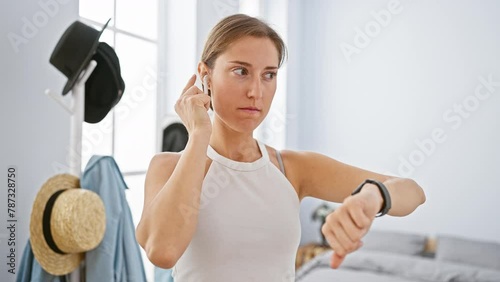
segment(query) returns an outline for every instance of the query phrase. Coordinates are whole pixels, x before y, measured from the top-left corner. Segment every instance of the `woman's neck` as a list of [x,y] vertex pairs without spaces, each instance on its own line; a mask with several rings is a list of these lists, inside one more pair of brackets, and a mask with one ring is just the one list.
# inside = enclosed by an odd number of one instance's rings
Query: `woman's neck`
[[222,132],[213,128],[212,133],[209,144],[217,153],[227,158],[235,161],[244,162],[252,162],[258,159],[262,156],[257,141],[253,138],[252,134],[236,132],[230,132],[226,131]]

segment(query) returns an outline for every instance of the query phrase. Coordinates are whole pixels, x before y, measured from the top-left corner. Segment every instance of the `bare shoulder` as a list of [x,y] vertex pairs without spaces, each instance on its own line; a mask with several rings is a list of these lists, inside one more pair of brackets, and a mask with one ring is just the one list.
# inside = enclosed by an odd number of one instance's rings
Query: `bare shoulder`
[[[290,150],[279,150],[282,159],[286,177],[295,189],[299,198],[299,200],[303,200],[304,194],[302,190],[301,192],[300,186],[301,172],[300,165],[301,152]],[[270,158],[271,162],[279,169],[280,168],[279,163],[277,158],[276,149],[272,147],[266,145]]]
[[150,162],[147,173],[147,177],[155,177],[163,176],[167,178],[167,179],[175,168],[181,156],[181,153],[171,152],[162,152],[154,155]]
[[308,195],[304,185],[304,180],[306,177],[307,173],[304,168],[308,166],[304,163],[310,156],[308,152],[292,150],[281,150],[280,152],[282,156],[284,165],[290,173],[290,177],[294,182],[299,195],[299,199],[301,200]]
[[153,157],[150,162],[150,169],[151,167],[152,166],[159,166],[172,165],[173,162],[177,163],[180,158],[182,154],[181,152],[159,152],[161,153],[156,153]]
[[175,168],[181,156],[181,153],[169,152],[162,152],[154,155],[150,162],[147,173],[146,177],[146,181],[148,181],[148,177],[151,178],[169,178],[171,173]]
[[162,152],[154,155],[150,162],[146,175],[144,187],[145,189],[144,203],[146,207],[149,203],[156,195],[168,180],[172,174],[181,156],[181,153],[169,152]]

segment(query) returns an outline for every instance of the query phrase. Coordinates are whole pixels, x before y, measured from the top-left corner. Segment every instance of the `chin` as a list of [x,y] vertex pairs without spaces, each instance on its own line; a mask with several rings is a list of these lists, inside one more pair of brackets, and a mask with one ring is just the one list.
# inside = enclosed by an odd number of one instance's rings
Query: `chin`
[[265,116],[264,116],[257,118],[248,118],[234,117],[227,119],[223,117],[219,116],[219,117],[223,122],[227,126],[235,131],[243,133],[250,133],[256,130],[259,125],[263,122]]
[[247,133],[253,133],[261,123],[261,122],[256,123],[258,122],[253,121],[251,122],[246,121],[242,122],[238,125],[234,126],[236,127],[238,132]]

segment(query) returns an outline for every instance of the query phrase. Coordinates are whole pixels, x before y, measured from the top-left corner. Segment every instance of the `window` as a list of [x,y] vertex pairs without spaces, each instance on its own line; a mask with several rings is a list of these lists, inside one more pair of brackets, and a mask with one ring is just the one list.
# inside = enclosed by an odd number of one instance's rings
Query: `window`
[[[121,73],[125,83],[125,91],[120,101],[104,120],[96,124],[83,123],[82,142],[82,168],[86,165],[92,155],[110,155],[114,157],[122,173],[129,188],[125,193],[131,210],[134,223],[138,223],[142,212],[145,174],[150,160],[156,151],[156,123],[158,51],[158,0],[133,1],[125,0],[79,0],[79,15],[81,21],[100,30],[106,21],[111,18],[106,30],[99,40],[107,43],[114,48],[120,61]],[[153,266],[146,257],[145,252],[141,249],[148,281],[153,281]]]

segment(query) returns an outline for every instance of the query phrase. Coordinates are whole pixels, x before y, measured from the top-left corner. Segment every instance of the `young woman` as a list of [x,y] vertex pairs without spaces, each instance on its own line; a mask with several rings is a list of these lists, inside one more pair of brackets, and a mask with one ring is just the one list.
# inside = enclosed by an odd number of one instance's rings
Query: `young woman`
[[[171,268],[176,282],[197,281],[294,281],[294,261],[300,238],[299,204],[304,197],[308,196],[343,204],[328,216],[322,231],[333,250],[332,268],[338,268],[346,255],[361,247],[363,237],[368,231],[374,219],[379,212],[395,216],[404,216],[409,214],[425,201],[424,192],[415,181],[380,174],[348,165],[318,153],[287,150],[278,151],[253,138],[253,132],[268,114],[276,89],[276,76],[285,57],[286,49],[281,37],[263,21],[244,15],[233,15],[222,20],[212,30],[207,40],[198,69],[198,75],[202,78],[206,94],[195,86],[196,74],[191,77],[174,107],[189,132],[189,139],[184,151],[177,153],[159,153],[152,159],[146,177],[143,215],[136,231],[137,239],[153,264],[163,268]],[[207,112],[210,108],[214,112],[213,123]]]

